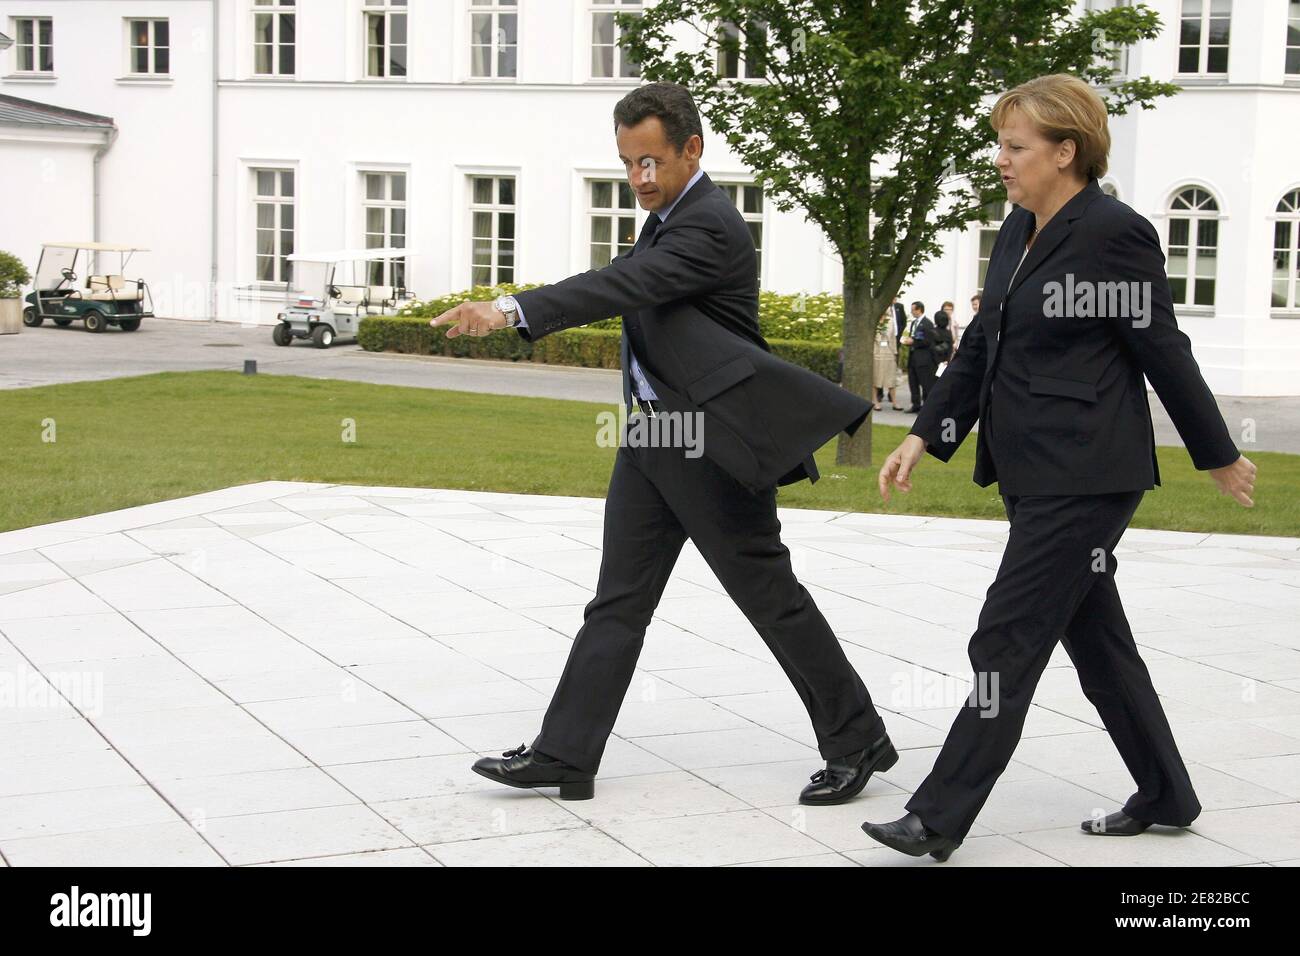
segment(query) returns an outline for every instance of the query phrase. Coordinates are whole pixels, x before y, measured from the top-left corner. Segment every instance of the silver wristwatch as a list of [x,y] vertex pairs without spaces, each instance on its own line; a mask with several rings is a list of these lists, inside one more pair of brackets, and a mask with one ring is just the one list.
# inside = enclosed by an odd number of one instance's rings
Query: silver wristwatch
[[507,327],[516,327],[519,321],[518,314],[518,307],[516,301],[512,295],[503,295],[494,300],[493,307],[495,308],[506,316]]

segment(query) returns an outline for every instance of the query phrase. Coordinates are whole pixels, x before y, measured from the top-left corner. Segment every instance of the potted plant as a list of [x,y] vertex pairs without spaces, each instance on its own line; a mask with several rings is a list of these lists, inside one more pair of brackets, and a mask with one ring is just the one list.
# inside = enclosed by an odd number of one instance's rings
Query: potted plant
[[21,303],[22,288],[30,279],[30,275],[21,260],[9,253],[0,251],[0,334],[18,333],[22,328],[21,317],[22,312]]

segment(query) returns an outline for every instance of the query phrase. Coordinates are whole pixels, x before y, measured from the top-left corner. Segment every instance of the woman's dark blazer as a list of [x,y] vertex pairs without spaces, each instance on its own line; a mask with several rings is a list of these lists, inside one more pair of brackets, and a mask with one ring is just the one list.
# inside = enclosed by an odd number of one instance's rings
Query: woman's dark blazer
[[997,481],[1003,495],[1099,494],[1150,489],[1160,482],[1144,373],[1168,411],[1198,470],[1228,466],[1240,456],[1193,356],[1187,336],[1177,328],[1159,238],[1149,220],[1102,190],[1093,178],[1046,225],[1015,272],[1034,222],[1034,214],[1016,205],[1000,229],[991,255],[980,310],[962,336],[960,346],[910,430],[928,443],[929,453],[946,462],[979,420],[974,481],[982,487]]

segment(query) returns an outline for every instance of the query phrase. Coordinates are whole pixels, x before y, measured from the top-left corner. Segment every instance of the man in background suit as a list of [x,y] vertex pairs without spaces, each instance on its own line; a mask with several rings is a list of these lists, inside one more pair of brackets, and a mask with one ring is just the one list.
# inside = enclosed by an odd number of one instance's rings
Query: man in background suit
[[812,453],[840,431],[859,428],[871,406],[823,377],[774,357],[758,328],[757,260],[749,230],[731,200],[698,168],[703,146],[700,118],[688,90],[674,83],[652,83],[632,91],[614,107],[615,135],[628,180],[649,217],[634,248],[605,267],[489,303],[468,302],[432,320],[432,326],[451,324],[448,334],[485,334],[510,325],[528,340],[621,314],[624,400],[650,419],[694,415],[703,427],[703,456],[688,456],[679,445],[620,444],[606,500],[602,562],[597,586],[536,740],[498,757],[477,760],[476,773],[515,787],[559,787],[561,799],[590,799],[603,752],[633,674],[646,630],[686,538],[690,539],[773,653],[808,711],[826,768],[816,772],[799,797],[802,804],[840,803],[859,793],[873,772],[894,765],[896,752],[863,684],[810,595],[794,576],[776,512],[776,486],[818,477]]
[[899,342],[910,347],[907,363],[911,404],[907,411],[913,413],[919,412],[935,381],[938,363],[930,349],[933,341],[934,323],[926,317],[924,303],[915,300],[912,304],[912,320]]

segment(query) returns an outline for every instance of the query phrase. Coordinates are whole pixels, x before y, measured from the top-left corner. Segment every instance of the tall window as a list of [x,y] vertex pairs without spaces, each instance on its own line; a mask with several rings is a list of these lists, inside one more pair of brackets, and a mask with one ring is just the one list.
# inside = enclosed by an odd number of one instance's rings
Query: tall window
[[1278,204],[1275,224],[1271,302],[1273,308],[1292,310],[1300,309],[1300,188],[1287,193]]
[[635,213],[637,206],[632,189],[625,180],[589,180],[590,268],[598,269],[607,265],[617,256],[632,249],[637,237]]
[[1217,202],[1209,192],[1198,187],[1188,187],[1176,193],[1169,210],[1167,271],[1174,305],[1214,306],[1215,290],[1219,212]]
[[728,21],[718,27],[716,35],[718,45],[716,69],[719,76],[726,78],[760,78],[765,76],[765,55],[767,47],[767,27],[765,23],[754,21],[747,23],[743,30],[737,23]]
[[985,217],[989,220],[987,224],[981,224],[979,231],[979,242],[977,262],[977,287],[982,293],[986,278],[991,254],[999,231],[1008,214],[1008,204],[1004,199],[987,204],[985,208]]
[[407,0],[364,0],[365,6],[363,13],[365,22],[366,56],[365,76],[369,78],[402,77],[407,76]]
[[15,47],[17,71],[25,73],[52,73],[54,69],[53,60],[52,20],[47,17],[24,17],[15,19]]
[[635,78],[641,75],[640,65],[622,49],[623,32],[616,23],[615,16],[620,12],[640,16],[642,5],[641,0],[594,0],[592,10],[592,78]]
[[1291,0],[1288,10],[1285,69],[1287,75],[1300,75],[1300,0]]
[[1178,69],[1178,74],[1225,75],[1228,69],[1230,27],[1232,0],[1182,0]]
[[256,277],[259,282],[289,282],[290,268],[287,257],[295,251],[295,172],[287,169],[254,169],[253,173],[255,181],[256,253]]
[[761,276],[764,198],[762,187],[752,184],[718,183],[719,188],[726,193],[740,212],[748,228],[756,250],[756,267],[761,285]]
[[[406,219],[407,185],[405,172],[363,172],[364,199],[365,247],[374,249],[388,247],[406,249],[407,226]],[[405,260],[372,260],[368,266],[368,282],[372,285],[390,285],[406,288]]]
[[472,176],[471,181],[471,229],[472,245],[471,280],[473,285],[492,285],[515,282],[515,178],[508,176]]
[[169,21],[165,19],[134,19],[128,21],[129,51],[129,69],[132,74],[143,75],[167,75],[170,71]]
[[471,11],[471,75],[475,77],[515,77],[517,73],[518,9],[516,0],[472,0]]
[[295,0],[254,0],[254,75],[294,75],[296,71],[296,25]]
[[[1107,63],[1115,72],[1117,78],[1127,75],[1128,69],[1128,46],[1116,43],[1097,58]],[[1087,6],[1088,10],[1103,11],[1131,5],[1131,0],[1088,0]]]

